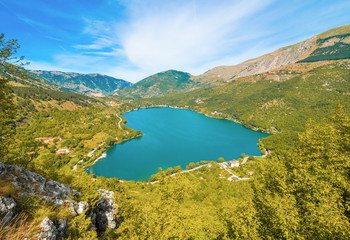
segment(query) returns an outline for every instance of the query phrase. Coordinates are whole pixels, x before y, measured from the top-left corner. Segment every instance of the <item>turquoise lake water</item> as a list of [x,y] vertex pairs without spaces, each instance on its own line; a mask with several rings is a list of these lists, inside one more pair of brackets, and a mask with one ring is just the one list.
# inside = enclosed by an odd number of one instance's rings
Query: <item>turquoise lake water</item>
[[139,131],[143,132],[144,136],[111,147],[107,152],[107,157],[96,163],[93,167],[93,173],[98,176],[113,177],[128,180],[136,180],[149,179],[151,175],[157,173],[160,166],[164,171],[170,167],[181,165],[183,170],[190,162],[198,162],[202,160],[216,160],[221,156],[227,161],[234,159],[238,159],[242,153],[250,155],[261,155],[257,145],[258,140],[270,135],[248,129],[237,123],[227,120],[210,118],[204,115],[188,110],[168,108],[150,108],[148,109],[142,109],[126,113],[123,116],[128,120],[127,126]]

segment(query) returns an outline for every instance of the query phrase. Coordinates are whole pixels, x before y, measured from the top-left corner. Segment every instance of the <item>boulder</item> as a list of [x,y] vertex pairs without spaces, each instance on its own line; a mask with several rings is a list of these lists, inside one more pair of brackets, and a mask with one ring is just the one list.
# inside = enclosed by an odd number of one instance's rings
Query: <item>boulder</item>
[[79,216],[80,215],[87,209],[88,209],[89,205],[87,202],[84,202],[82,201],[78,203],[77,206],[76,212]]
[[61,219],[57,221],[52,221],[47,217],[40,223],[41,231],[37,236],[38,239],[43,240],[57,240],[64,236],[67,226],[67,220],[63,219]]
[[38,239],[43,240],[54,240],[58,239],[58,232],[55,225],[54,224],[47,216],[41,223],[40,225],[41,229],[41,232],[37,235]]
[[15,213],[15,210],[17,205],[14,199],[10,197],[1,197],[0,195],[0,225],[6,225],[11,220]]
[[118,224],[118,220],[116,216],[116,212],[117,206],[115,203],[114,198],[114,193],[115,192],[102,189],[99,189],[98,192],[102,194],[101,199],[96,204],[92,210],[87,214],[91,218],[91,222],[92,226],[96,228],[97,232],[103,232],[107,230],[107,228],[116,228]]

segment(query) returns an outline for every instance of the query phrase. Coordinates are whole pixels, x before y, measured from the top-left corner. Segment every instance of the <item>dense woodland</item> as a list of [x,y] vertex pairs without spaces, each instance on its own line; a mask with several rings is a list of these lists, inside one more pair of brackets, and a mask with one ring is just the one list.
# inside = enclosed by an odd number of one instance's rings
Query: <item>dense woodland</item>
[[[187,93],[134,101],[96,99],[72,93],[45,88],[42,82],[31,81],[31,85],[26,84],[31,77],[16,63],[8,64],[5,60],[16,52],[19,46],[15,40],[6,40],[2,34],[0,38],[2,72],[7,73],[0,78],[1,97],[0,108],[0,147],[1,161],[25,167],[46,177],[68,184],[83,194],[74,200],[85,200],[91,205],[99,199],[96,190],[101,188],[114,191],[118,207],[120,226],[100,234],[89,228],[89,219],[82,215],[74,218],[65,207],[57,207],[40,199],[23,197],[21,191],[0,179],[0,196],[13,196],[20,204],[21,212],[9,228],[0,227],[0,237],[6,239],[15,239],[28,234],[36,236],[41,220],[47,216],[56,219],[64,217],[70,221],[66,237],[70,239],[158,239],[348,239],[350,235],[350,147],[349,86],[350,72],[348,60],[336,61],[331,64],[304,72],[293,72],[287,81],[275,81],[263,75],[258,75],[252,80],[242,78],[221,86],[208,88]],[[266,158],[249,157],[248,163],[234,170],[237,175],[246,178],[249,171],[255,171],[248,181],[228,181],[226,173],[213,161],[211,167],[203,167],[195,171],[170,177],[172,173],[181,171],[178,167],[158,172],[151,180],[159,180],[154,185],[144,181],[120,181],[116,178],[95,177],[84,170],[111,145],[133,138],[141,133],[126,127],[123,118],[121,130],[117,124],[122,113],[140,107],[146,107],[164,104],[187,108],[215,117],[232,119],[250,127],[275,134],[259,142],[259,148],[272,151]],[[71,154],[56,154],[60,148],[68,148]],[[19,83],[18,78],[23,78],[22,86],[9,87],[11,82]],[[188,168],[192,168],[203,163],[190,163]],[[92,149],[96,149],[91,158],[87,156]],[[53,141],[43,142],[45,137]]]

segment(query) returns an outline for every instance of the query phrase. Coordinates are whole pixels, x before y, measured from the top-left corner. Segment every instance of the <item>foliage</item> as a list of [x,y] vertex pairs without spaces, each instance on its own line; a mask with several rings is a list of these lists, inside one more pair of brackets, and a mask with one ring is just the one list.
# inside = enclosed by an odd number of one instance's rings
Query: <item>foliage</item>
[[[332,114],[332,110],[337,103],[341,103],[348,112],[350,108],[349,94],[350,90],[350,75],[349,62],[344,60],[313,69],[302,74],[298,74],[284,81],[274,81],[263,75],[254,76],[252,81],[245,78],[238,79],[233,82],[227,83],[220,86],[197,90],[184,94],[182,93],[156,98],[145,99],[136,101],[129,104],[131,108],[160,105],[167,105],[185,108],[200,112],[212,117],[224,118],[239,122],[246,127],[271,133],[293,131],[304,131],[308,118],[320,122]],[[198,98],[203,102],[197,102]],[[216,114],[212,113],[216,109]]]
[[69,73],[54,71],[32,71],[37,75],[59,86],[64,87],[79,93],[86,95],[94,95],[98,96],[100,94],[104,95],[108,95],[117,89],[120,89],[131,86],[132,84],[121,79],[117,79],[109,76],[98,74],[89,74]]
[[154,96],[159,96],[179,92],[187,92],[192,88],[198,85],[198,83],[192,80],[190,74],[183,72],[173,70],[169,70],[164,72],[158,73],[148,77],[138,82],[132,86],[124,89],[118,92],[118,95],[127,98],[148,98]]
[[333,238],[342,239],[349,235],[349,183],[350,150],[349,145],[350,119],[340,108],[334,120],[326,124],[316,124],[310,121],[305,132],[300,134],[294,151],[290,151],[286,154],[273,154],[271,158],[259,164],[259,173],[253,182],[255,208],[257,209],[259,218],[262,223],[259,230],[260,234],[264,236],[273,236],[277,238],[293,238],[318,239],[322,238],[329,239]]
[[338,42],[334,44],[334,45],[326,47],[321,48],[317,48],[315,51],[310,54],[310,56],[298,62],[312,62],[321,61],[332,60],[345,59],[349,59],[350,57],[350,44],[349,44]]

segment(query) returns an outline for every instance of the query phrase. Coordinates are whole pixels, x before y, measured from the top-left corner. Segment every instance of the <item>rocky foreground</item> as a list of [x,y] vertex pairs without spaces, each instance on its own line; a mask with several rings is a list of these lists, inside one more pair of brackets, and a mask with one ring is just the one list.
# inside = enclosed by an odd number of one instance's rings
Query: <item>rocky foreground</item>
[[[22,167],[11,165],[7,165],[0,161],[0,179],[1,179],[13,185],[19,191],[18,194],[23,196],[36,197],[52,203],[57,206],[67,206],[74,217],[85,214],[86,218],[90,218],[90,224],[89,229],[98,233],[102,233],[109,228],[116,228],[120,224],[116,214],[118,208],[114,200],[114,192],[102,189],[97,191],[101,196],[94,206],[90,206],[87,202],[82,201],[78,202],[72,199],[81,195],[80,193],[69,186],[52,180],[47,179],[40,175],[30,171]],[[65,219],[52,220],[47,216],[40,224],[41,232],[37,235],[38,239],[55,240],[65,236],[69,220]],[[16,215],[20,213],[16,200],[8,195],[8,197],[0,196],[0,227],[6,227]]]

